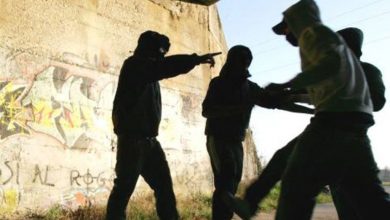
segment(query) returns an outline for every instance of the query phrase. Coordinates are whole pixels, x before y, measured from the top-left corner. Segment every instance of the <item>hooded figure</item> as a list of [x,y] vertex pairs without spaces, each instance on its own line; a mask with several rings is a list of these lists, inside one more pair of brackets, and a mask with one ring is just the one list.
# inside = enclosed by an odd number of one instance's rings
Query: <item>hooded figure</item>
[[156,59],[160,59],[164,57],[164,56],[168,51],[170,47],[170,43],[168,37],[162,34],[152,31],[149,30],[141,34],[138,40],[138,43],[136,48],[134,52],[135,55],[140,56],[144,56]]
[[[236,213],[244,219],[249,219],[250,217],[255,215],[260,203],[268,194],[281,178],[284,171],[287,165],[288,159],[292,153],[299,136],[291,141],[285,146],[276,151],[258,178],[249,185],[244,194],[243,199],[236,197],[233,203]],[[380,71],[374,66],[367,63],[361,62],[368,84],[374,108],[374,111],[378,111],[385,105],[385,90]],[[343,191],[340,191],[337,185],[331,185],[330,187],[333,201],[340,219],[345,220],[354,220],[359,218],[351,200]],[[346,28],[336,32],[342,36],[344,40],[355,55],[359,58],[362,54],[361,49],[363,41],[363,32],[357,28]],[[279,29],[283,32],[287,29],[287,24],[283,21],[282,24],[273,29],[276,31]],[[290,41],[297,38],[291,37],[286,41]],[[291,41],[296,43],[296,40]]]
[[378,169],[373,156],[367,135],[367,129],[375,123],[372,116],[373,107],[365,74],[358,60],[341,37],[329,28],[322,24],[318,8],[315,2],[311,0],[301,0],[286,10],[283,14],[283,21],[272,29],[275,33],[281,35],[291,35],[296,38],[300,50],[301,66],[302,72],[286,83],[278,84],[270,84],[266,89],[278,91],[307,89],[311,102],[315,107],[315,114],[310,123],[303,132],[299,135],[282,178],[281,194],[276,215],[276,220],[295,219],[303,220],[310,219],[315,202],[315,198],[326,185],[337,185],[341,192],[347,195],[353,206],[358,212],[359,218],[364,219],[390,219],[390,196],[385,192],[377,175]]
[[[297,39],[300,50],[302,72],[283,86],[290,87],[294,90],[306,88],[313,104],[316,108],[316,112],[323,111],[359,111],[372,114],[372,105],[368,88],[363,71],[358,60],[348,48],[343,39],[326,26],[322,25],[318,8],[314,1],[310,0],[302,0],[292,6],[285,11],[283,21],[273,28],[276,34],[283,35],[293,34]],[[280,28],[285,22],[286,28]],[[354,74],[349,74],[349,72],[354,72]]]
[[238,80],[241,82],[245,81],[245,80],[251,76],[249,73],[248,69],[251,63],[253,58],[250,49],[246,47],[241,45],[239,45],[232,47],[228,52],[226,62],[223,67],[221,71],[220,76],[230,78],[233,80]]
[[[233,213],[226,202],[226,198],[228,194],[235,194],[242,175],[243,155],[242,141],[244,140],[248,126],[253,105],[267,102],[264,90],[254,83],[246,79],[250,76],[248,68],[252,60],[251,50],[244,46],[239,45],[231,48],[228,53],[226,61],[218,77],[213,78],[210,82],[206,97],[203,102],[203,116],[207,118],[205,133],[207,136],[207,147],[214,175],[214,182],[215,190],[213,194],[212,209],[212,220],[231,220]],[[270,102],[268,107],[272,107]]]
[[215,190],[213,195],[212,212],[212,219],[217,220],[227,220],[232,218],[233,213],[230,209],[229,201],[232,195],[236,193],[238,185],[241,179],[243,159],[242,141],[243,141],[248,127],[252,109],[256,105],[267,108],[278,108],[290,111],[305,113],[312,113],[312,110],[304,107],[291,104],[282,103],[279,97],[274,97],[255,83],[249,80],[250,75],[248,69],[252,60],[252,55],[250,49],[242,45],[238,45],[231,48],[228,53],[226,61],[218,77],[213,78],[210,83],[207,93],[202,106],[203,108],[202,115],[207,118],[205,133],[207,136],[207,147],[214,175],[214,182]]
[[[203,116],[207,118],[206,127],[206,135],[211,135],[216,136],[227,137],[241,141],[245,138],[245,131],[248,126],[252,107],[256,104],[260,105],[264,107],[275,108],[275,104],[272,100],[268,99],[268,94],[255,83],[249,80],[250,75],[248,69],[252,60],[252,55],[250,49],[242,45],[238,45],[231,48],[228,53],[226,61],[221,70],[219,76],[212,79],[206,96],[203,102]],[[217,111],[215,106],[223,106]]]
[[[386,102],[385,93],[385,86],[382,79],[382,74],[380,70],[375,66],[371,64],[366,62],[360,61],[360,63],[364,71],[369,88],[370,94],[373,104],[373,109],[375,112],[381,110],[384,106]],[[362,55],[363,33],[360,29],[351,27],[340,30],[336,32],[341,35],[349,47],[357,57],[359,60]]]
[[[385,96],[385,88],[380,70],[373,65],[372,64],[360,61],[361,64],[364,71],[369,88],[371,97],[373,104],[374,111],[380,111],[383,107],[386,101]],[[349,220],[360,219],[358,210],[354,206],[353,208],[353,203],[346,193],[336,185],[330,186],[333,201],[335,205],[339,218],[343,220]],[[359,61],[362,54],[363,33],[360,29],[351,27],[340,30],[336,32],[341,35],[349,47],[357,57]]]
[[161,117],[161,94],[159,80],[168,78],[187,73],[197,65],[205,63],[214,64],[213,56],[219,53],[200,55],[195,54],[189,55],[183,54],[164,57],[170,46],[168,37],[154,31],[146,31],[140,35],[134,54],[125,60],[121,69],[114,101],[112,116],[114,131],[118,138],[116,163],[115,167],[116,179],[108,201],[106,218],[109,220],[126,219],[126,208],[140,174],[153,190],[156,198],[156,210],[160,219],[174,220],[179,219],[169,168],[162,147],[157,139]]

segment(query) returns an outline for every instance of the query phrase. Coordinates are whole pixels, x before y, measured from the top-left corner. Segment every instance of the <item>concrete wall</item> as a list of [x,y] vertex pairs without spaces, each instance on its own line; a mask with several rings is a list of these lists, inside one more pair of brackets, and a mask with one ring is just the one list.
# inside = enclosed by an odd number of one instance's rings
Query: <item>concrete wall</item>
[[[168,0],[82,0],[0,0],[0,196],[0,212],[26,208],[32,209],[48,207],[56,203],[71,207],[98,202],[104,203],[112,185],[116,141],[112,131],[111,116],[112,102],[116,87],[118,74],[123,61],[135,47],[139,34],[148,29],[156,30],[169,36],[172,44],[170,53],[202,53],[218,51],[226,52],[226,44],[215,5],[208,7]],[[196,67],[191,73],[162,82],[163,114],[159,138],[165,150],[171,169],[177,194],[194,191],[211,191],[212,177],[203,132],[205,120],[201,116],[201,104],[210,79],[217,74],[225,57],[220,55],[215,68],[211,69],[207,66]],[[141,179],[136,193],[148,189]],[[244,176],[249,177],[258,171],[250,168]],[[256,156],[253,145],[247,155]]]

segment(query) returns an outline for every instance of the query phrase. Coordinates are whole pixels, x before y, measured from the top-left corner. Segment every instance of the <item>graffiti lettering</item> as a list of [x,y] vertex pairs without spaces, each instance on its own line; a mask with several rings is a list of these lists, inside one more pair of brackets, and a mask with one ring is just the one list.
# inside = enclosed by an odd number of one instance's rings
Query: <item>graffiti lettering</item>
[[75,185],[80,186],[86,186],[87,188],[95,184],[99,187],[103,187],[112,182],[113,177],[108,178],[104,177],[105,172],[101,172],[97,175],[96,176],[92,175],[89,169],[87,169],[87,172],[83,175],[82,176],[78,170],[72,170],[70,173],[70,185],[73,186]]
[[70,184],[72,187],[75,182],[78,186],[82,186],[81,185],[78,181],[78,177],[79,179],[80,175],[79,171],[75,170],[72,170],[70,173]]
[[[1,182],[2,185],[6,185],[6,184],[10,183],[10,182],[14,177],[17,185],[18,183],[19,185],[19,165],[20,164],[16,163],[16,170],[10,165],[11,161],[5,161],[4,164],[5,165],[7,169],[9,174],[3,182]],[[0,168],[0,178],[8,172],[3,172]]]
[[3,182],[3,186],[4,185],[11,181],[12,178],[14,174],[12,169],[10,165],[9,166],[10,161],[7,161],[3,164],[5,164],[10,172],[10,177]]
[[50,167],[46,166],[46,170],[44,174],[44,179],[42,179],[42,175],[41,175],[42,173],[38,165],[35,165],[35,171],[33,181],[33,183],[35,183],[37,179],[38,176],[39,178],[39,180],[42,185],[45,185],[54,187],[55,185],[51,183],[48,183],[48,178],[49,168]]

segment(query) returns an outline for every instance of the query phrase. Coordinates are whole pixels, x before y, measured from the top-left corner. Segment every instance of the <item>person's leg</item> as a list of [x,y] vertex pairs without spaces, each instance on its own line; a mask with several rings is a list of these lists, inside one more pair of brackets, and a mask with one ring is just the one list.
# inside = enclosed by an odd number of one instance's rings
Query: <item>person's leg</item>
[[227,198],[229,193],[234,195],[237,189],[239,181],[240,181],[242,172],[242,145],[240,141],[229,141],[208,136],[207,139],[207,149],[209,154],[212,167],[214,175],[214,182],[215,190],[213,194],[212,211],[212,219],[217,220],[227,220],[232,218],[233,212],[229,206]]
[[318,194],[324,185],[317,181],[315,175],[313,175],[316,170],[313,165],[311,159],[318,156],[316,152],[311,152],[309,148],[318,144],[315,138],[318,135],[314,135],[305,130],[305,131],[298,140],[290,157],[284,173],[283,174],[281,186],[281,193],[279,198],[276,216],[276,220],[298,219],[303,220],[309,220],[312,214],[312,210],[315,204],[315,198]]
[[332,197],[333,202],[336,208],[338,216],[340,220],[359,220],[360,218],[358,217],[356,207],[353,206],[354,201],[351,200],[346,193],[340,186],[339,184],[335,184],[330,186],[330,190]]
[[179,219],[179,217],[176,206],[176,201],[173,189],[172,181],[168,164],[164,153],[160,144],[157,140],[150,140],[151,147],[147,153],[146,161],[142,170],[141,174],[145,180],[154,191],[155,196],[156,200],[156,207],[158,215],[161,220],[175,220]]
[[113,220],[126,219],[126,208],[130,197],[133,192],[139,176],[144,159],[144,155],[143,146],[140,146],[138,141],[134,139],[122,136],[118,136],[118,140],[116,162],[115,170],[116,174],[116,178],[114,180],[114,185],[111,192],[108,200],[106,218],[108,220]]
[[[337,191],[346,199],[341,201],[342,203],[342,207],[349,206],[353,207],[355,212],[351,214],[352,213],[347,212],[347,217],[354,214],[357,217],[353,219],[362,219],[366,220],[371,219],[376,219],[381,220],[390,219],[390,198],[383,188],[378,177],[378,169],[372,153],[368,138],[362,135],[352,138],[356,142],[350,147],[354,147],[354,153],[350,155],[350,159],[352,162],[349,170],[344,177],[337,185]],[[342,214],[346,214],[344,209]],[[353,218],[345,218],[349,220]]]
[[289,157],[292,152],[299,136],[292,140],[285,146],[277,151],[273,156],[267,165],[263,170],[257,179],[247,188],[245,193],[244,200],[249,205],[250,215],[254,215],[258,208],[258,204],[267,196],[271,189],[275,186],[277,182],[281,180],[282,175],[287,165],[287,160],[288,162]]
[[233,156],[233,181],[233,185],[230,192],[228,192],[234,195],[237,191],[238,187],[242,177],[243,165],[243,149],[242,142],[238,140],[236,141],[231,143],[231,148]]
[[351,141],[345,137],[346,133],[337,129],[337,126],[326,126],[318,122],[311,123],[300,136],[291,154],[285,171],[282,177],[281,193],[279,200],[276,216],[276,220],[296,219],[305,220],[309,220],[311,217],[316,197],[324,186],[336,183],[348,171],[348,156],[350,152],[353,153],[349,144]]

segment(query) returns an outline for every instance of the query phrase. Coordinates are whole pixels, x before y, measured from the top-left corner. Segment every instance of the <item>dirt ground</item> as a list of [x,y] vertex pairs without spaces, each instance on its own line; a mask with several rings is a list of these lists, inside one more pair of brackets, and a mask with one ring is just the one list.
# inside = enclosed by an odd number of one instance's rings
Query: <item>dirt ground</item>
[[[313,220],[338,220],[337,213],[333,203],[325,203],[327,204],[322,204],[316,205],[313,215]],[[261,213],[254,219],[257,220],[273,220],[274,218],[275,213],[273,212],[271,213]],[[390,193],[390,186],[386,186],[385,188],[388,193]],[[235,217],[234,219],[240,219],[239,217]]]

